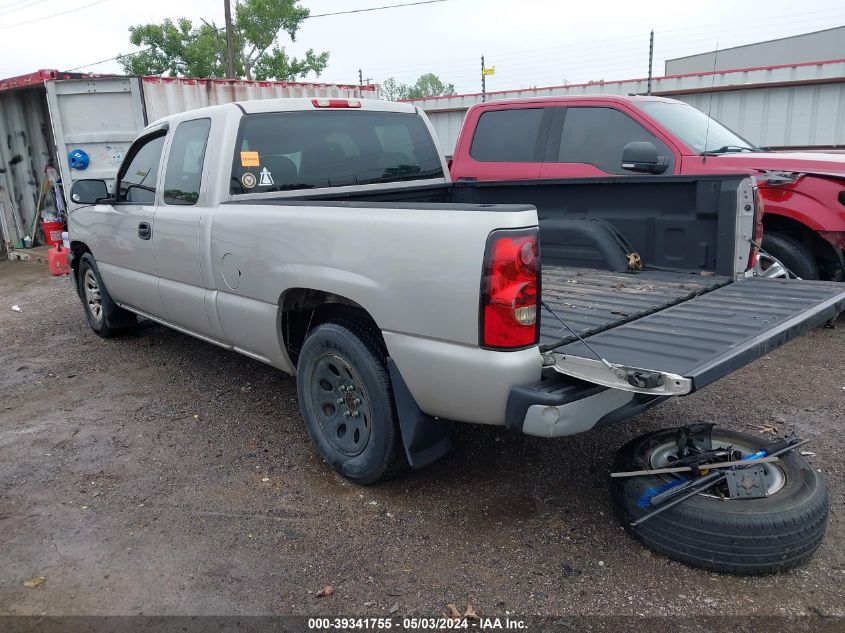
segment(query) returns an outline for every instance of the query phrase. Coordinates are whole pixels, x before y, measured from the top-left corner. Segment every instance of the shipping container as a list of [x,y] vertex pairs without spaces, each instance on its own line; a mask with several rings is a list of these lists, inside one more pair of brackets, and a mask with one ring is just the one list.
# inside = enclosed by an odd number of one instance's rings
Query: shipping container
[[[13,209],[6,209],[7,222],[11,222],[15,212],[26,231],[32,226],[45,169],[49,163],[58,168],[66,193],[74,180],[85,178],[113,179],[122,160],[132,141],[145,125],[165,116],[201,107],[244,100],[294,97],[380,98],[376,85],[343,85],[315,83],[148,77],[96,76],[41,70],[27,75],[0,80],[0,184],[8,193]],[[67,155],[74,150],[81,150],[89,158],[85,168],[72,168]],[[52,197],[47,195],[42,208],[52,212]]]

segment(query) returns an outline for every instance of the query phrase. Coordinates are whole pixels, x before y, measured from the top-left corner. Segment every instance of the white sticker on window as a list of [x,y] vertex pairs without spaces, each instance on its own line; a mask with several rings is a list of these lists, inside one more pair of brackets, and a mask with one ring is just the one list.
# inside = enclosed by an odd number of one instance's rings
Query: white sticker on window
[[259,186],[270,186],[274,184],[274,181],[271,173],[265,166],[260,173]]

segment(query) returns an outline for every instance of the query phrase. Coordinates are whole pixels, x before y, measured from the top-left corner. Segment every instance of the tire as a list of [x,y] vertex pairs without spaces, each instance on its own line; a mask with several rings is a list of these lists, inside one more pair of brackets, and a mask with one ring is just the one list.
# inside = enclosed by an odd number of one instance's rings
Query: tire
[[358,321],[327,322],[315,328],[307,337],[300,352],[297,368],[297,387],[299,404],[309,435],[323,459],[341,475],[358,484],[368,485],[389,479],[407,466],[389,375],[385,365],[386,353],[378,336],[367,323]]
[[766,232],[762,241],[762,249],[780,261],[792,273],[802,279],[813,280],[820,279],[819,270],[811,251],[801,242],[789,236],[775,232]]
[[79,294],[89,325],[93,331],[103,338],[108,338],[125,331],[137,323],[137,317],[132,313],[117,306],[109,295],[100,275],[94,257],[89,253],[84,253],[81,258],[78,272]]
[[[626,530],[648,547],[670,558],[693,566],[724,573],[750,575],[773,573],[797,566],[809,559],[819,546],[824,536],[829,505],[828,492],[823,478],[800,456],[793,452],[780,456],[780,461],[770,466],[780,469],[782,487],[766,498],[746,500],[723,500],[716,496],[697,495],[634,527],[629,524],[647,512],[637,506],[637,501],[646,488],[666,483],[667,479],[651,476],[611,479],[611,492],[616,511]],[[639,437],[622,447],[615,458],[614,471],[625,471],[651,468],[653,456],[676,437],[677,429],[666,429]],[[720,429],[713,429],[713,441],[717,443],[756,450],[767,442],[751,435]]]

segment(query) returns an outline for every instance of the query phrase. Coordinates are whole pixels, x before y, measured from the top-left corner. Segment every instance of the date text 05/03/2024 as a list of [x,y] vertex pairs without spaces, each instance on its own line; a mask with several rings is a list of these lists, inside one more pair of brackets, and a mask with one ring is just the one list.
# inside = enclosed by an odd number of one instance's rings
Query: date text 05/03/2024
[[308,629],[314,631],[340,631],[379,630],[428,630],[435,631],[475,629],[481,631],[512,630],[525,631],[529,626],[524,620],[508,617],[503,618],[495,617],[479,617],[473,618],[422,617],[390,618],[357,618],[353,617],[313,618],[308,618]]

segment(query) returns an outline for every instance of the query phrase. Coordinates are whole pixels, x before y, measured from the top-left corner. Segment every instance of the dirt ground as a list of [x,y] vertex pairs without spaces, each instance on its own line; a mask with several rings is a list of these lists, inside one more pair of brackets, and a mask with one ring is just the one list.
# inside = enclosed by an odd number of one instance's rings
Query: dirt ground
[[[841,445],[845,415],[845,319],[834,329],[820,329],[696,395],[667,403],[625,424],[570,438],[546,440],[478,426],[457,426],[453,453],[433,466],[376,488],[358,488],[329,471],[312,449],[297,408],[294,380],[267,366],[148,322],[130,336],[102,341],[90,331],[67,279],[50,277],[42,264],[0,261],[0,614],[276,614],[439,615],[450,602],[490,614],[844,615],[845,611],[845,486],[840,478],[845,462]],[[758,578],[728,577],[696,570],[648,552],[624,532],[610,511],[607,477],[614,451],[635,435],[692,421],[710,421],[747,432],[765,424],[813,438],[811,463],[826,475],[833,498],[825,543],[809,565],[781,575]],[[42,575],[47,581],[37,589],[23,586],[24,580]],[[316,598],[316,591],[327,583],[335,587],[332,597]]]

